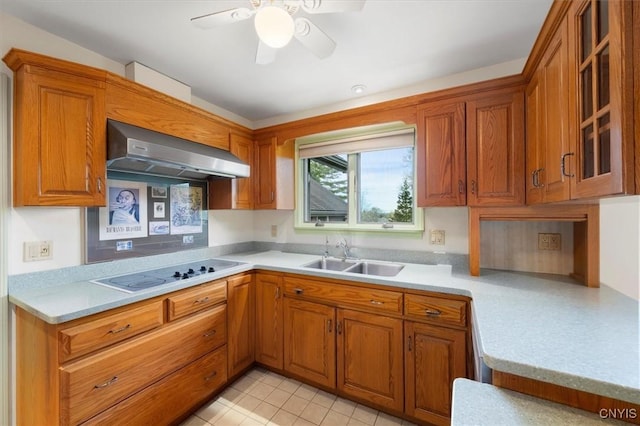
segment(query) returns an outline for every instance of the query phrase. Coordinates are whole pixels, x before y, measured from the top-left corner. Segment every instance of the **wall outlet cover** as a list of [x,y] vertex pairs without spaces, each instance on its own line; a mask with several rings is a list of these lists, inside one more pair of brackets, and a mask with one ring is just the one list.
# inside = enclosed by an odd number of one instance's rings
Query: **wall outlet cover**
[[443,230],[431,230],[430,233],[430,241],[431,245],[444,245],[445,243],[445,231]]

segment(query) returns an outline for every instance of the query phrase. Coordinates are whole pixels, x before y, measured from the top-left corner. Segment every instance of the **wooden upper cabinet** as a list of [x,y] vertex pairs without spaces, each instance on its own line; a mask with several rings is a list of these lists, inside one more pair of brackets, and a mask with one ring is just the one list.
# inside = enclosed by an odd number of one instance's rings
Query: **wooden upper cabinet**
[[574,2],[569,12],[569,31],[571,48],[570,61],[570,70],[575,92],[574,100],[578,106],[574,122],[576,135],[574,149],[570,152],[572,163],[571,198],[576,199],[622,193],[635,193],[634,187],[633,84],[632,18],[634,2],[618,0],[607,1],[585,0]]
[[14,108],[13,179],[14,191],[13,200],[14,206],[106,206],[106,149],[105,82],[104,74],[94,69],[83,70],[80,66],[70,66],[62,71],[59,65],[47,68],[47,60],[37,55],[13,49],[4,57],[4,61],[14,72]]
[[526,127],[527,135],[526,175],[527,203],[532,204],[544,202],[560,201],[569,199],[570,184],[569,177],[571,173],[569,157],[570,148],[569,129],[570,110],[573,106],[569,101],[568,34],[567,20],[564,19],[554,35],[527,89],[526,95],[527,121]]
[[233,179],[212,177],[209,181],[209,209],[252,209],[254,204],[253,182],[256,169],[253,165],[254,159],[254,143],[253,139],[247,136],[238,134],[232,132],[230,135],[230,152],[246,163],[251,167],[251,177]]
[[294,206],[294,140],[279,142],[277,136],[264,136],[257,139],[255,147],[254,160],[254,209],[275,209],[292,210]]
[[436,206],[462,206],[466,204],[466,159],[465,136],[465,102],[431,102],[418,108],[417,141],[416,145],[417,157],[418,197],[417,202],[419,207]]
[[466,106],[467,138],[467,205],[472,206],[499,206],[520,205],[524,204],[524,92],[519,87],[515,89],[500,90],[489,92],[467,101]]

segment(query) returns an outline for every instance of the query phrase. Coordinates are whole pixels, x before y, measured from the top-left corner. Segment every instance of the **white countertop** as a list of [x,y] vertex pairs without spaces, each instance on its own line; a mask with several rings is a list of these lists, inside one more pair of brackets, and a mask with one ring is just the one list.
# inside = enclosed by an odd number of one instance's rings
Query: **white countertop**
[[515,426],[536,425],[591,426],[601,425],[606,422],[610,424],[626,424],[621,421],[613,419],[614,414],[621,418],[634,416],[635,412],[610,412],[605,409],[597,414],[577,409],[479,382],[459,378],[454,381],[451,426]]
[[587,288],[563,277],[489,270],[483,270],[481,278],[452,274],[449,265],[407,264],[397,276],[389,278],[303,268],[302,265],[320,258],[316,255],[286,253],[275,251],[219,256],[245,263],[241,266],[205,276],[200,280],[191,279],[187,285],[181,281],[130,294],[84,281],[68,282],[53,286],[37,286],[10,290],[9,301],[50,323],[60,323],[247,270],[259,269],[337,278],[392,286],[471,296],[474,328],[484,362],[493,369],[635,403],[640,403],[640,329],[639,303],[606,286],[597,289]]

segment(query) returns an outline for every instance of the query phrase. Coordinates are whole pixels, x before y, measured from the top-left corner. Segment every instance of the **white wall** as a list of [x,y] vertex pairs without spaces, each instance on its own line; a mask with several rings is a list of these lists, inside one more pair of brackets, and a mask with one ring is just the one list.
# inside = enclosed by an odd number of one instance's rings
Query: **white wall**
[[637,300],[640,300],[640,196],[630,196],[605,199],[600,201],[600,273],[601,283],[613,288],[622,293]]
[[[324,244],[326,234],[334,246],[342,236],[347,238],[352,247],[424,251],[441,251],[462,254],[468,253],[468,215],[466,206],[458,208],[431,208],[425,209],[425,234],[420,236],[410,235],[403,236],[383,234],[376,235],[371,233],[366,234],[354,232],[340,232],[336,231],[322,232],[299,230],[294,229],[294,216],[292,211],[256,211],[254,221],[254,240],[281,243],[314,244]],[[428,237],[430,229],[446,230],[445,246],[431,245]],[[278,227],[277,237],[271,237],[271,228],[273,224]]]

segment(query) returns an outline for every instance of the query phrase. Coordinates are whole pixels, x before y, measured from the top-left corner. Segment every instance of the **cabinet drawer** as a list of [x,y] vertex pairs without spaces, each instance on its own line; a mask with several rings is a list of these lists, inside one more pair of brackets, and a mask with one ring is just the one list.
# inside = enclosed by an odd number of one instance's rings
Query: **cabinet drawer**
[[179,370],[162,380],[103,412],[85,423],[87,425],[120,425],[137,426],[170,424],[182,416],[188,411],[210,397],[226,382],[227,354],[226,346],[210,353]]
[[60,369],[61,424],[77,424],[93,416],[161,378],[220,346],[226,342],[226,306],[222,305],[122,343],[91,356],[68,364]]
[[455,325],[466,326],[466,302],[423,295],[407,294],[405,297],[405,312],[406,316],[418,319],[426,320]]
[[318,300],[325,301],[333,305],[343,306],[355,306],[365,308],[369,310],[385,312],[402,313],[402,308],[403,294],[399,292],[366,288],[339,284],[321,282],[296,278],[285,278],[285,294],[289,296],[302,296]]
[[145,332],[163,324],[163,301],[157,301],[137,308],[119,313],[61,330],[58,332],[60,359],[64,362]]
[[218,282],[209,283],[171,295],[167,300],[168,306],[168,320],[172,321],[216,304],[225,300],[227,296],[226,281],[216,281]]

